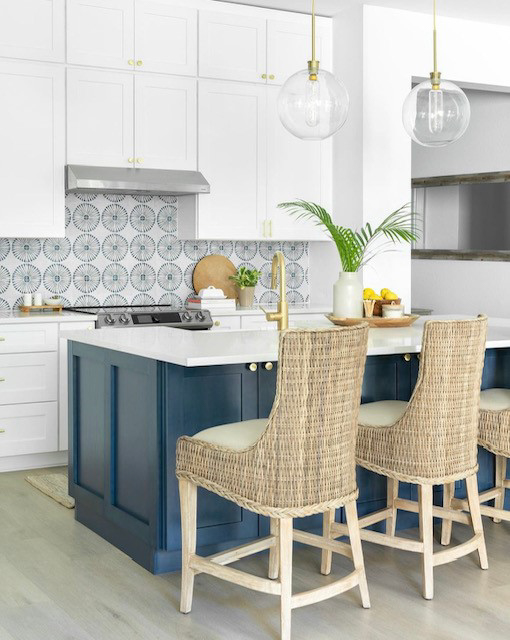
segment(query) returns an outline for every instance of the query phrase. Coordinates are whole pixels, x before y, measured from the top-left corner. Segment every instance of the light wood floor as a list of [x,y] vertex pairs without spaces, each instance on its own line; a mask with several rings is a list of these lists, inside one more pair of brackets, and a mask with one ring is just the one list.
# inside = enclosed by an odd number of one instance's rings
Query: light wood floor
[[[180,575],[153,576],[95,534],[74,521],[74,511],[65,509],[24,482],[25,472],[0,474],[0,640],[178,640],[277,639],[279,626],[278,598],[256,593],[201,575],[197,577],[192,613],[186,616],[178,612]],[[477,567],[475,554],[435,570],[435,599],[427,603],[420,595],[421,575],[420,558],[416,555],[363,543],[372,609],[362,610],[357,589],[334,599],[293,611],[293,640],[350,639],[461,640],[510,638],[510,523],[495,524],[484,518],[490,567],[485,573]],[[320,551],[298,548],[295,554],[294,587],[299,590],[323,584],[330,579],[319,575]],[[259,575],[266,575],[267,553],[240,562],[239,566]],[[351,569],[346,559],[334,555],[332,580]],[[464,538],[462,525],[454,525],[453,539],[456,543]]]

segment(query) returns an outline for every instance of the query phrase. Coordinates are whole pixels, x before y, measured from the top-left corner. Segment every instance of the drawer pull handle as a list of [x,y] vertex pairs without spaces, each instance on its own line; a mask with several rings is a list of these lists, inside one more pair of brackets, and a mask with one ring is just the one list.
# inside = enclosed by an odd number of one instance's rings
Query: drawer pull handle
[[135,65],[135,61],[133,59],[129,59],[128,62],[128,63],[130,66],[134,66]]
[[405,354],[403,357],[406,362],[410,362],[411,360],[411,354]]
[[265,370],[270,371],[273,369],[273,363],[271,362],[267,362],[265,365]]
[[5,337],[1,337],[0,335],[0,342],[4,342],[6,339]]
[[5,433],[5,429],[0,428],[0,434]]
[[261,75],[262,80],[263,79],[267,79],[267,73],[266,75],[265,73]]
[[137,60],[136,62],[136,66],[141,66],[143,65],[143,61],[141,60]]
[[217,321],[214,321],[214,326],[218,326],[217,327],[221,325],[221,322],[219,320],[215,320]]
[[1,377],[0,378],[0,382],[4,382],[7,380],[5,378]]
[[255,363],[251,363],[248,368],[252,372],[256,372],[258,368],[258,365]]
[[270,74],[269,77],[270,80],[275,80],[275,76],[274,74]]

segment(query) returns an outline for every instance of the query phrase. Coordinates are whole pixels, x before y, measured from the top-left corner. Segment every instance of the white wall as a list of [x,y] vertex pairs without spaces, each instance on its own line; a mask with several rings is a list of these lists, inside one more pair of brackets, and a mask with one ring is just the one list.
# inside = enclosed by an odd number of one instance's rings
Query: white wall
[[510,276],[510,262],[494,262],[439,260],[412,260],[412,306],[433,309],[434,313],[457,313],[474,315],[481,313],[496,317],[510,318],[510,297],[508,293],[508,283]]
[[[334,213],[337,220],[356,220],[358,225],[377,222],[385,215],[411,198],[411,142],[403,128],[401,120],[402,105],[411,87],[412,79],[428,77],[432,64],[431,16],[373,6],[350,8],[334,17],[334,50],[335,70],[340,78],[344,72],[348,89],[353,96],[349,119],[351,129],[336,136],[334,143],[335,173]],[[459,82],[483,85],[488,89],[496,87],[510,87],[510,28],[506,26],[439,17],[439,64],[444,78]],[[381,255],[364,274],[365,285],[376,287],[387,286],[397,291],[409,306],[411,295],[411,268],[410,251],[406,246],[395,253]],[[311,283],[322,283],[317,291],[311,286],[312,301],[330,299],[328,290],[338,267],[330,253],[324,260],[325,250],[311,244],[310,252]],[[414,280],[414,285],[447,288],[444,278],[429,278]],[[424,269],[433,269],[432,261],[423,261]],[[362,63],[362,75],[358,74],[360,59]],[[362,92],[361,100],[357,92],[361,85]],[[361,164],[359,160],[360,148],[363,154]],[[345,171],[350,159],[353,164]]]

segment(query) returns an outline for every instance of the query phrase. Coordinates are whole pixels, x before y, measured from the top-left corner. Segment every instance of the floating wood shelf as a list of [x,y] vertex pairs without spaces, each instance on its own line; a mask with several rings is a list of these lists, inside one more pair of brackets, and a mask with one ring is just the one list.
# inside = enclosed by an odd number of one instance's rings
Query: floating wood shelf
[[501,183],[510,182],[510,172],[498,172],[454,175],[446,176],[440,176],[424,178],[416,178],[412,179],[412,186],[416,188],[450,186],[474,184]]

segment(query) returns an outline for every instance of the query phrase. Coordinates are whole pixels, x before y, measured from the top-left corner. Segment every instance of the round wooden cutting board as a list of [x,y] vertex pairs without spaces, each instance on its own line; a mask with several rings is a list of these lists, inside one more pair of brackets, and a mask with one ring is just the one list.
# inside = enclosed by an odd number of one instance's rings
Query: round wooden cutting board
[[223,290],[225,295],[229,298],[235,299],[237,296],[237,291],[233,282],[229,280],[229,276],[233,275],[238,271],[230,260],[224,256],[220,255],[209,255],[199,261],[195,267],[193,274],[193,285],[196,293],[205,288],[212,286]]

